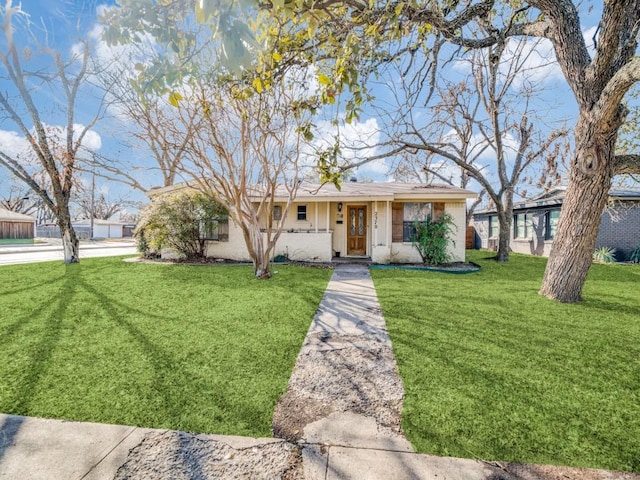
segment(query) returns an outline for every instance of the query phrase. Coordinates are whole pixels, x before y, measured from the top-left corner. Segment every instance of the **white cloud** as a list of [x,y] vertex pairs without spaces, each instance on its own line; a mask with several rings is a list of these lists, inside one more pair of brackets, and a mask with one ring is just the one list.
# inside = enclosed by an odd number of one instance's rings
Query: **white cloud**
[[[99,150],[102,146],[102,140],[100,135],[96,132],[92,130],[88,130],[85,135],[82,141],[83,146],[88,149],[94,151]],[[81,131],[84,129],[84,126],[80,124],[74,124],[74,140],[77,141]]]
[[[527,82],[539,85],[543,85],[564,79],[563,73],[557,61],[553,45],[549,39],[537,39],[533,38],[525,39],[509,38],[507,45],[499,70],[503,77],[509,74],[510,69],[513,69],[513,62],[519,59],[520,67],[514,82],[514,87],[520,88]],[[593,57],[595,51],[593,38],[597,31],[597,26],[592,26],[583,31],[583,35],[589,54]],[[471,53],[464,58],[456,61],[453,66],[455,71],[469,73]]]
[[[30,145],[26,138],[13,131],[0,130],[0,150],[15,158],[19,156],[22,161],[29,163],[29,159],[34,159],[34,155]],[[43,126],[47,132],[50,146],[59,145],[63,145],[66,141],[66,127],[58,126],[53,126],[44,124]],[[93,130],[88,130],[82,140],[82,146],[87,149],[92,151],[96,151],[100,149],[102,145],[102,140],[100,135]],[[85,127],[81,124],[74,124],[73,138],[76,143]],[[35,138],[36,134],[32,128],[31,133]]]
[[[312,168],[316,165],[317,157],[314,152],[317,150],[331,148],[334,144],[337,135],[339,139],[342,160],[351,163],[355,163],[380,153],[380,148],[377,146],[381,138],[379,125],[376,118],[370,118],[362,122],[355,121],[350,124],[344,124],[339,127],[328,121],[317,122],[313,142],[305,152],[306,159],[302,162],[307,168]],[[378,159],[367,163],[357,169],[358,176],[380,180],[387,175],[389,168],[385,159]]]
[[10,131],[0,130],[0,150],[11,158],[22,157],[28,154],[30,150],[29,145],[25,138],[21,136],[15,131]]
[[[470,159],[477,155],[477,159],[474,162],[475,166],[479,168],[489,177],[496,173],[496,153],[494,149],[481,134],[477,133],[472,135],[468,145],[470,145],[469,154]],[[508,132],[502,138],[502,143],[505,154],[505,159],[507,166],[512,165],[515,160],[519,146],[519,141]],[[453,129],[442,137],[442,141],[452,144],[459,147],[461,141]]]
[[563,79],[563,74],[556,60],[553,44],[548,39],[531,39],[523,40],[521,45],[518,40],[510,39],[503,57],[503,61],[500,66],[500,72],[503,77],[508,77],[513,69],[514,61],[518,68],[518,73],[515,75],[514,84],[515,88],[520,88],[526,83],[540,84],[549,83]]
[[[509,38],[499,66],[499,74],[503,83],[508,77],[514,76],[513,85],[516,89],[521,89],[526,83],[530,84],[541,85],[559,80],[563,78],[562,72],[556,60],[552,43],[546,39],[521,39]],[[488,50],[471,52],[461,59],[457,60],[453,66],[454,70],[466,74],[470,74],[471,70],[473,55],[488,55]]]

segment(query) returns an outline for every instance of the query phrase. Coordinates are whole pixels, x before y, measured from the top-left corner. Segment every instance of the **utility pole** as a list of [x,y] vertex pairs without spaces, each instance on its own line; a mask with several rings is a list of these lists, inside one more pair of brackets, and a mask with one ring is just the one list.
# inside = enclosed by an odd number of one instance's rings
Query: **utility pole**
[[94,215],[95,193],[95,165],[92,170],[92,181],[91,192],[90,215],[90,240],[93,240],[94,236],[94,221],[95,213]]

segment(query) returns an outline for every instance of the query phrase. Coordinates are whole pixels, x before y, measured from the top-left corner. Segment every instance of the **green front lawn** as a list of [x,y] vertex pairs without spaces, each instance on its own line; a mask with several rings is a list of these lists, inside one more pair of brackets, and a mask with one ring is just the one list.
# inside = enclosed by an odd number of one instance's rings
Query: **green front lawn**
[[513,254],[508,264],[500,264],[488,259],[490,252],[470,252],[470,259],[483,265],[483,272],[465,275],[395,270],[371,270],[391,337],[406,393],[403,414],[403,429],[418,451],[442,455],[497,460],[640,471],[640,266],[593,265],[586,284],[583,303],[568,305],[550,301],[538,295],[546,259]]
[[226,434],[269,436],[274,405],[285,389],[304,337],[331,275],[329,270],[277,265],[278,273],[268,281],[254,280],[250,266],[188,266],[123,263],[121,258],[85,259],[78,265],[64,265],[60,262],[0,267],[0,412],[14,414]]

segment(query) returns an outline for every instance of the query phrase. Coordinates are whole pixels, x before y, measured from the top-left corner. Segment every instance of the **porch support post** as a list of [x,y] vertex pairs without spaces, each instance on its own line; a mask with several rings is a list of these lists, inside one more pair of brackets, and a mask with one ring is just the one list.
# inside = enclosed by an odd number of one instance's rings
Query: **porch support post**
[[331,204],[328,200],[327,204],[326,213],[326,232],[329,233],[330,229],[330,206]]
[[319,203],[316,202],[315,205],[315,233],[318,233],[318,229],[319,213]]
[[378,200],[374,201],[373,226],[373,246],[376,246],[378,243]]
[[386,228],[387,246],[390,248],[392,244],[392,221],[391,202],[387,201],[386,224]]

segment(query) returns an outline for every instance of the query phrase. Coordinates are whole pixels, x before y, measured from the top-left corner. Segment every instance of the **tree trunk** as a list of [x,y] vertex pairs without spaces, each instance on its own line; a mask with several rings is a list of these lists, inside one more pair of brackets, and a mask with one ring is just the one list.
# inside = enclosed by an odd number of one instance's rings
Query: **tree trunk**
[[511,222],[504,218],[504,214],[498,214],[499,222],[499,238],[498,249],[496,259],[499,262],[506,262],[509,260],[510,240],[510,228]]
[[71,223],[69,212],[58,214],[58,222],[61,234],[64,256],[64,263],[68,264],[73,263],[79,263],[79,242],[74,229]]
[[507,199],[504,206],[498,205],[497,211],[499,224],[499,239],[498,250],[496,258],[497,262],[506,262],[509,260],[510,250],[510,240],[512,227],[513,209],[513,205],[512,200]]
[[267,279],[271,277],[268,251],[269,253],[271,249],[266,252],[261,229],[257,219],[253,218],[251,222],[244,222],[240,223],[248,252],[253,264],[255,277],[259,279]]
[[582,126],[583,122],[581,118],[576,129],[576,157],[573,163],[568,186],[562,208],[557,231],[546,268],[540,293],[546,297],[564,302],[577,302],[581,300],[582,289],[591,265],[602,214],[607,202],[613,171],[613,159],[616,134],[605,137],[593,133],[594,129]]

